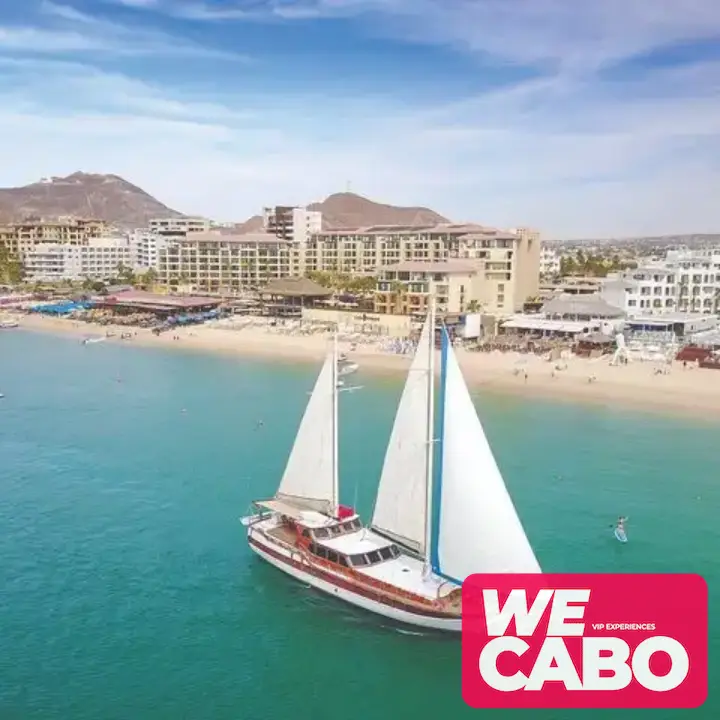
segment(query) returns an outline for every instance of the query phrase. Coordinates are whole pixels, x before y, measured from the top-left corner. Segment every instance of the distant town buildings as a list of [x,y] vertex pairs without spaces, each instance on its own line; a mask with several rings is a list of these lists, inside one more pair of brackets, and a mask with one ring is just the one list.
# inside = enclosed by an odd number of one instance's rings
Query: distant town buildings
[[549,246],[543,244],[541,248],[540,257],[540,276],[548,278],[560,276],[561,270],[561,254],[555,247]]

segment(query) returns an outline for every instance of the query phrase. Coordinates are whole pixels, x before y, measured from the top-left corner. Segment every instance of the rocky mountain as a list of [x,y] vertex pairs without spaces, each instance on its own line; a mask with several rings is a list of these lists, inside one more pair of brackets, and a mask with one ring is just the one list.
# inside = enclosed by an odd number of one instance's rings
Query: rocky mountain
[[308,210],[318,210],[322,212],[324,223],[328,229],[337,229],[354,228],[372,225],[408,225],[415,226],[449,222],[448,219],[425,207],[410,207],[396,206],[375,202],[354,193],[345,192],[331,195],[320,203],[314,203],[308,206]]
[[233,229],[239,234],[257,233],[263,231],[263,217],[259,215],[254,215],[245,222],[235,225]]
[[77,172],[65,177],[52,177],[26,186],[10,188],[0,188],[0,222],[19,221],[30,217],[48,219],[69,216],[101,219],[121,227],[134,228],[146,226],[148,220],[155,218],[180,217],[182,214],[166,206],[140,188],[116,175],[94,174]]
[[[345,192],[331,195],[321,202],[312,203],[307,209],[322,211],[324,229],[348,229],[374,225],[403,225],[416,226],[450,222],[448,219],[425,207],[404,207],[379,203],[353,193]],[[256,215],[236,227],[241,233],[258,232],[262,227],[262,216]]]

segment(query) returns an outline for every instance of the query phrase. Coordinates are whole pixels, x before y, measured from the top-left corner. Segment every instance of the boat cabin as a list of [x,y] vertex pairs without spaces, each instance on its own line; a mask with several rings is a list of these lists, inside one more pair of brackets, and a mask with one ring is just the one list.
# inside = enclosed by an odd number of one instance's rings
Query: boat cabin
[[276,527],[266,532],[276,539],[285,543],[304,547],[309,553],[318,558],[347,568],[358,568],[369,567],[399,557],[401,553],[397,545],[374,534],[368,535],[363,532],[364,525],[353,509],[351,517],[347,517],[349,509],[345,509],[345,518],[337,519],[316,511],[299,510],[283,502],[271,501],[257,504],[265,510],[271,510],[280,521]]
[[399,548],[395,545],[391,544],[369,552],[361,553],[345,554],[334,549],[318,543],[311,543],[308,548],[309,552],[321,559],[347,567],[360,568],[378,564],[386,560],[397,558],[400,554]]

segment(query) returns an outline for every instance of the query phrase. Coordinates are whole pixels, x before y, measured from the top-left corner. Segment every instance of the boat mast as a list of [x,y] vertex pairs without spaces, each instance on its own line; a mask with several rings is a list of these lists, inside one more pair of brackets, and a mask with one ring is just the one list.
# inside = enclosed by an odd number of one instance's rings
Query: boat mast
[[332,503],[332,513],[336,516],[339,503],[339,483],[338,460],[338,396],[339,392],[338,385],[338,349],[337,328],[333,337],[332,389],[332,438],[332,460],[333,480]]
[[427,321],[430,325],[430,341],[428,349],[429,357],[428,356],[427,390],[428,396],[426,426],[426,494],[424,560],[424,574],[429,574],[431,569],[432,515],[433,493],[433,469],[434,447],[434,386],[435,364],[435,344],[436,332],[435,325],[436,319],[435,296],[433,292],[429,299],[429,312]]

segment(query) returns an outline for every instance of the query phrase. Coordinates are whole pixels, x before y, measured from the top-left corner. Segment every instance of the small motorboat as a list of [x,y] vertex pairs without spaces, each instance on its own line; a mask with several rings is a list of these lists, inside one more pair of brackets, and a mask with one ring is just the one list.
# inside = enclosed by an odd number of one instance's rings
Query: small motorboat
[[338,357],[338,366],[337,373],[339,377],[350,375],[358,371],[359,367],[358,363],[352,362],[344,353]]

